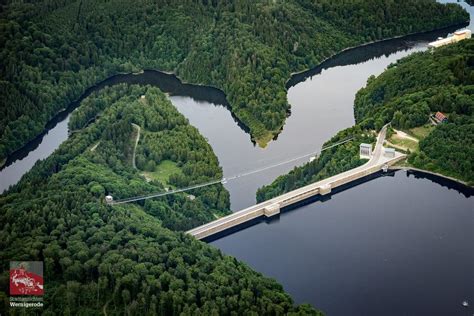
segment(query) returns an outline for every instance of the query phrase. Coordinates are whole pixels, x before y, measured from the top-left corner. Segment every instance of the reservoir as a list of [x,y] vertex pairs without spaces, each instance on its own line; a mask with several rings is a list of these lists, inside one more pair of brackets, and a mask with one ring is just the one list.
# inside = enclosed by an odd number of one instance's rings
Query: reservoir
[[419,174],[409,174],[400,170],[392,176],[379,177],[333,195],[329,200],[315,202],[283,213],[275,220],[265,221],[212,242],[214,246],[246,263],[256,270],[279,281],[297,303],[310,303],[330,315],[473,315],[472,307],[466,308],[461,305],[463,300],[474,302],[474,202],[472,190],[467,192],[459,191],[448,182],[437,178],[428,179]]
[[[315,202],[293,210],[288,210],[275,220],[258,222],[252,226],[210,242],[225,253],[245,262],[256,270],[279,281],[297,303],[307,302],[325,311],[329,315],[472,315],[474,302],[474,202],[471,191],[438,178],[427,178],[420,174],[410,174],[400,171],[391,176],[379,177],[331,196],[329,200]],[[353,105],[355,94],[365,83],[369,76],[380,74],[391,63],[413,52],[425,50],[428,43],[440,36],[446,36],[452,30],[397,39],[349,50],[330,59],[314,69],[291,78],[288,83],[288,100],[291,105],[291,114],[278,138],[263,149],[253,144],[248,134],[231,115],[223,94],[219,90],[181,84],[176,77],[150,70],[138,75],[119,75],[107,80],[94,89],[120,82],[153,84],[170,93],[170,100],[209,141],[227,177],[299,157],[292,162],[224,184],[230,193],[232,210],[239,210],[255,203],[255,193],[258,188],[272,182],[275,178],[308,161],[311,155],[317,154],[323,143],[337,132],[354,124]],[[0,172],[0,192],[17,182],[37,161],[50,155],[68,136],[69,110],[49,125],[44,134],[12,157]],[[468,308],[460,306],[465,299],[472,306]],[[472,14],[473,8],[462,3]]]

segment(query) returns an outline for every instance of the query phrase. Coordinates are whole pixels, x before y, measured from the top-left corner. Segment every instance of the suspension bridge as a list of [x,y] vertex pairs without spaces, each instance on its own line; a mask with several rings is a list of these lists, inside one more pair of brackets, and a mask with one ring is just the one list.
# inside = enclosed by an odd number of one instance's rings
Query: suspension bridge
[[[174,194],[190,191],[201,188],[218,184],[225,184],[230,181],[232,181],[255,174],[290,163],[296,161],[300,160],[304,158],[317,155],[318,152],[314,152],[299,156],[270,165],[253,170],[245,172],[229,177],[216,180],[212,180],[204,183],[196,184],[181,188],[144,195],[125,198],[121,199],[113,200],[109,198],[106,202],[110,205],[116,205],[130,203],[143,200],[161,197]],[[354,139],[353,135],[341,141],[322,148],[320,152],[330,149],[348,142]]]
[[198,239],[203,239],[240,225],[260,217],[271,217],[279,214],[281,209],[288,206],[307,199],[318,194],[323,195],[330,194],[332,189],[351,182],[382,170],[387,170],[388,166],[393,164],[400,160],[405,158],[404,154],[395,152],[395,156],[387,156],[383,154],[383,143],[385,139],[386,129],[386,125],[378,135],[376,146],[368,162],[361,166],[347,171],[284,194],[258,204],[249,207],[190,230],[186,232]]

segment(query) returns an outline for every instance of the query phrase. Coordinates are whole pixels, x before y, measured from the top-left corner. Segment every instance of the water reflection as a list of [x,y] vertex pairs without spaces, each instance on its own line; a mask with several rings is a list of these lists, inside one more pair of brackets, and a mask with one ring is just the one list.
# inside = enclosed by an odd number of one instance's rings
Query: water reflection
[[[149,70],[137,75],[128,74],[116,75],[87,90],[84,95],[51,121],[44,132],[26,146],[9,157],[6,164],[0,172],[0,192],[17,183],[23,174],[30,170],[37,160],[46,158],[67,138],[68,132],[67,125],[70,113],[89,94],[106,86],[122,83],[155,85],[165,92],[170,93],[172,101],[177,107],[208,139],[220,160],[226,177],[306,154],[318,152],[324,142],[338,131],[354,124],[352,104],[355,93],[362,86],[370,75],[381,73],[387,65],[412,52],[425,49],[426,42],[440,35],[446,35],[451,29],[402,39],[386,41],[373,45],[347,51],[326,62],[314,69],[291,78],[288,84],[288,98],[292,108],[292,114],[287,120],[282,133],[278,136],[278,141],[271,142],[266,149],[256,147],[250,140],[247,128],[228,110],[229,105],[223,92],[217,89],[181,83],[175,75]],[[307,159],[301,159],[293,163],[242,179],[226,185],[231,193],[232,209],[237,210],[255,203],[255,191],[263,185],[268,184],[279,175],[287,172],[295,166],[304,163]]]
[[[462,300],[474,301],[474,260],[473,256],[474,226],[473,208],[472,193],[451,182],[417,173],[398,172],[391,177],[380,177],[329,197],[290,211],[286,210],[276,219],[252,222],[244,231],[213,241],[213,245],[251,265],[254,269],[277,279],[298,303],[309,302],[333,315],[401,315],[409,313],[419,315],[472,315],[472,309],[464,309],[459,305]],[[293,110],[277,140],[264,149],[254,146],[244,128],[230,113],[223,93],[218,90],[183,84],[174,76],[152,71],[136,75],[120,75],[109,79],[91,90],[123,82],[155,85],[170,93],[170,100],[209,141],[218,157],[226,177],[319,150],[324,142],[337,132],[353,124],[353,102],[355,94],[365,83],[369,76],[379,74],[391,63],[413,52],[426,49],[426,43],[453,30],[385,42],[344,52],[314,69],[291,78],[288,83],[288,98]],[[46,132],[10,158],[6,166],[0,173],[0,192],[18,181],[38,159],[44,159],[67,138],[69,113],[78,103],[73,103],[69,109],[50,123]],[[306,160],[302,160],[225,184],[231,195],[232,209],[237,210],[253,204],[257,188],[268,183]]]
[[326,202],[317,201],[283,213],[276,222],[258,222],[242,231],[221,238],[210,243],[225,253],[236,257],[263,274],[277,279],[298,303],[306,302],[318,307],[330,315],[473,315],[472,306],[468,309],[461,306],[463,300],[474,301],[474,236],[474,205],[472,197],[466,198],[456,190],[446,190],[447,181],[436,181],[426,174],[408,175],[402,170],[389,177],[378,177],[333,195]]

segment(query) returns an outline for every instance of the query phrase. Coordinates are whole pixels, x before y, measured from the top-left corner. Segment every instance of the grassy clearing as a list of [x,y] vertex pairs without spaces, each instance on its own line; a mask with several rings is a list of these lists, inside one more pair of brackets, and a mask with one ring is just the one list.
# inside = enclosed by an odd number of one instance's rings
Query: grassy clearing
[[405,150],[409,148],[410,152],[417,152],[419,149],[418,143],[410,139],[404,138],[399,137],[399,136],[395,134],[390,137],[389,142],[396,146],[398,146],[405,149]]
[[412,137],[420,141],[425,138],[434,130],[435,126],[429,124],[425,124],[425,125],[407,130],[403,131],[410,136],[410,137],[402,137],[403,133],[395,134],[397,133],[391,134],[387,141],[394,146],[393,147],[405,150],[410,150],[410,152],[419,152],[419,144],[414,140],[409,138]]
[[420,127],[413,128],[405,132],[421,140],[425,138],[434,130],[435,126],[431,124],[426,124]]
[[147,179],[160,181],[162,183],[166,185],[168,185],[169,179],[172,174],[182,174],[182,172],[175,162],[168,160],[164,160],[156,167],[155,171],[152,172],[144,171],[143,174]]

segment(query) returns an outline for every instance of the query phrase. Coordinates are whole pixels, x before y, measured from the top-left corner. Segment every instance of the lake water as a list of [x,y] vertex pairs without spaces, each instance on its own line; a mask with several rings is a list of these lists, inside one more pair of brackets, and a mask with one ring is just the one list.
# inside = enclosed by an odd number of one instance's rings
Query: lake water
[[[247,263],[254,269],[278,280],[298,303],[308,302],[332,315],[472,315],[473,309],[460,306],[464,299],[474,305],[474,219],[472,193],[454,187],[445,180],[408,177],[405,172],[397,172],[394,176],[377,178],[334,195],[324,202],[319,201],[284,213],[275,220],[256,222],[253,226],[211,242],[211,244]],[[258,188],[273,181],[276,177],[309,160],[310,156],[318,153],[323,143],[340,130],[354,125],[353,104],[355,94],[365,83],[369,75],[378,75],[391,63],[413,52],[425,50],[427,43],[450,32],[444,31],[380,43],[344,52],[316,68],[292,78],[288,84],[288,99],[291,106],[291,114],[277,140],[272,142],[264,149],[254,145],[246,132],[229,112],[224,95],[218,90],[182,84],[173,76],[151,71],[138,75],[122,75],[109,79],[98,87],[122,82],[155,84],[165,91],[170,92],[170,100],[208,140],[217,156],[227,178],[240,173],[260,168],[298,157],[289,163],[229,182],[225,185],[231,195],[231,206],[234,211],[255,204],[255,193]],[[46,132],[10,158],[5,168],[0,171],[0,192],[17,182],[33,165],[37,160],[47,158],[67,137],[69,115],[68,110],[50,124]]]
[[318,201],[283,213],[275,220],[267,221],[263,220],[255,225],[211,242],[214,246],[246,263],[256,270],[279,281],[297,303],[309,303],[323,310],[329,315],[473,315],[472,307],[466,308],[461,305],[463,300],[474,303],[474,206],[472,191],[461,193],[455,189],[441,186],[447,182],[439,179],[434,181],[399,171],[394,175],[377,178],[333,195],[324,202]]

